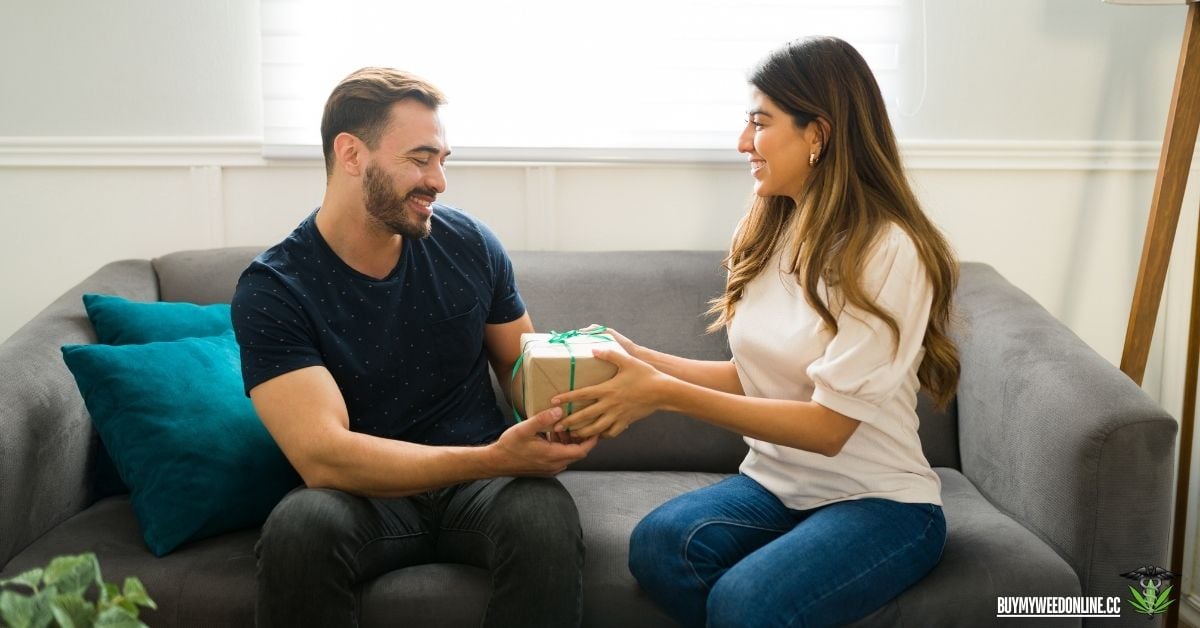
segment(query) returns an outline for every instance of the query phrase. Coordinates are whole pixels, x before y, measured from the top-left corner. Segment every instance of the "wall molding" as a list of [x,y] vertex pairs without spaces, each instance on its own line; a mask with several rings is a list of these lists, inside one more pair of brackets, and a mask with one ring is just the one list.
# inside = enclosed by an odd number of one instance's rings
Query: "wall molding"
[[1087,171],[1102,170],[1157,171],[1162,145],[1156,141],[1006,141],[984,140],[901,140],[900,145],[908,168],[923,170],[1060,170]]
[[[173,137],[125,136],[104,137],[66,136],[0,136],[0,167],[183,167],[206,166],[264,167],[312,166],[320,163],[318,151],[312,149],[269,153],[273,158],[265,158],[261,137]],[[1156,171],[1161,147],[1157,141],[1008,141],[986,140],[913,140],[900,141],[907,168],[918,170],[1105,170]],[[725,167],[742,164],[745,158],[731,150],[619,149],[521,149],[456,147],[454,164],[479,167],[617,167],[635,165]]]
[[262,166],[267,164],[262,155],[262,139],[251,137],[178,137],[122,136],[118,137],[54,136],[39,137],[27,136],[0,136],[0,167],[159,167]]

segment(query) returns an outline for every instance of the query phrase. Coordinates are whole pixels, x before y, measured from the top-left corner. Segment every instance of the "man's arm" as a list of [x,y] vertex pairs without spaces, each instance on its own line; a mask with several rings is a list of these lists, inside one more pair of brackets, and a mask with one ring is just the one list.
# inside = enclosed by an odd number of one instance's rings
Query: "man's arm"
[[496,442],[480,447],[428,446],[351,432],[345,402],[331,374],[324,367],[316,366],[293,371],[260,384],[249,392],[257,413],[277,443],[309,488],[332,488],[371,497],[395,497],[487,477],[526,475],[553,475],[587,454],[595,444],[595,439],[576,444],[549,442],[537,434],[552,427],[562,414],[550,409],[506,430]]
[[519,318],[507,323],[485,325],[484,336],[484,342],[489,361],[509,404],[513,404],[512,393],[510,383],[513,367],[521,353],[520,340],[521,333],[532,333],[534,329],[529,315],[526,313]]

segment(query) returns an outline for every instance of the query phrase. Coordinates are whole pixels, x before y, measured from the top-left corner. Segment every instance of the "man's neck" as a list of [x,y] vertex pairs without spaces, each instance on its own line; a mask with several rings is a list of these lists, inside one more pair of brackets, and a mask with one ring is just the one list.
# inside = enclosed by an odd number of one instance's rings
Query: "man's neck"
[[382,229],[371,220],[361,203],[348,202],[327,190],[324,200],[315,220],[318,231],[339,258],[356,271],[373,278],[380,279],[387,277],[397,265],[403,245],[403,237]]

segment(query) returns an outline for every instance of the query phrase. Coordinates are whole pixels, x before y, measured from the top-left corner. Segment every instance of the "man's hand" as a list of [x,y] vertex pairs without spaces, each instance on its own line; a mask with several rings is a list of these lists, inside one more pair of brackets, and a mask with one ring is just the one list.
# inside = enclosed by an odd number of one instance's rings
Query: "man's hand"
[[594,436],[578,442],[556,442],[564,439],[548,439],[540,432],[553,431],[554,426],[562,417],[562,409],[555,407],[541,412],[507,429],[497,441],[488,446],[493,452],[497,475],[525,476],[551,476],[563,471],[570,464],[585,457],[599,440]]

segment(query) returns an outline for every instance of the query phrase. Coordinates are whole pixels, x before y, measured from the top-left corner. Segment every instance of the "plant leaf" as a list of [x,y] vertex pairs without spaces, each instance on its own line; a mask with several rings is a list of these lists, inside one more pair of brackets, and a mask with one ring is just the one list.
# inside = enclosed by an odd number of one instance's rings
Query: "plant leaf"
[[0,616],[10,628],[45,628],[53,619],[53,614],[50,608],[49,598],[57,593],[52,586],[35,595],[28,596],[9,591],[0,592]]
[[40,568],[35,568],[18,575],[13,578],[6,580],[0,580],[0,587],[11,585],[21,585],[29,588],[32,592],[36,593],[43,574],[44,570]]
[[92,562],[94,565],[94,582],[98,589],[103,589],[104,581],[102,578],[101,570],[99,562],[94,553],[86,554],[91,557]]
[[1135,587],[1130,586],[1129,588],[1133,595],[1136,602],[1143,606],[1147,606],[1147,600],[1143,596],[1141,592],[1134,588]]
[[157,609],[157,605],[149,596],[144,586],[138,578],[134,577],[127,577],[124,583],[123,596],[128,600],[139,606]]
[[125,610],[135,617],[138,617],[138,609],[135,603],[128,599],[122,596],[116,600],[116,606]]
[[101,603],[100,604],[101,608],[107,608],[113,605],[113,599],[119,596],[120,592],[117,586],[112,583],[104,583],[102,589]]
[[56,586],[61,593],[82,595],[95,580],[95,574],[97,573],[96,558],[94,554],[89,553],[75,556],[63,556],[53,559],[47,567],[43,576],[46,584]]
[[51,609],[55,619],[61,628],[91,628],[97,613],[95,606],[80,595],[59,594],[51,602]]
[[145,624],[138,620],[137,616],[118,606],[114,606],[104,610],[99,615],[94,624],[94,628],[148,628]]

